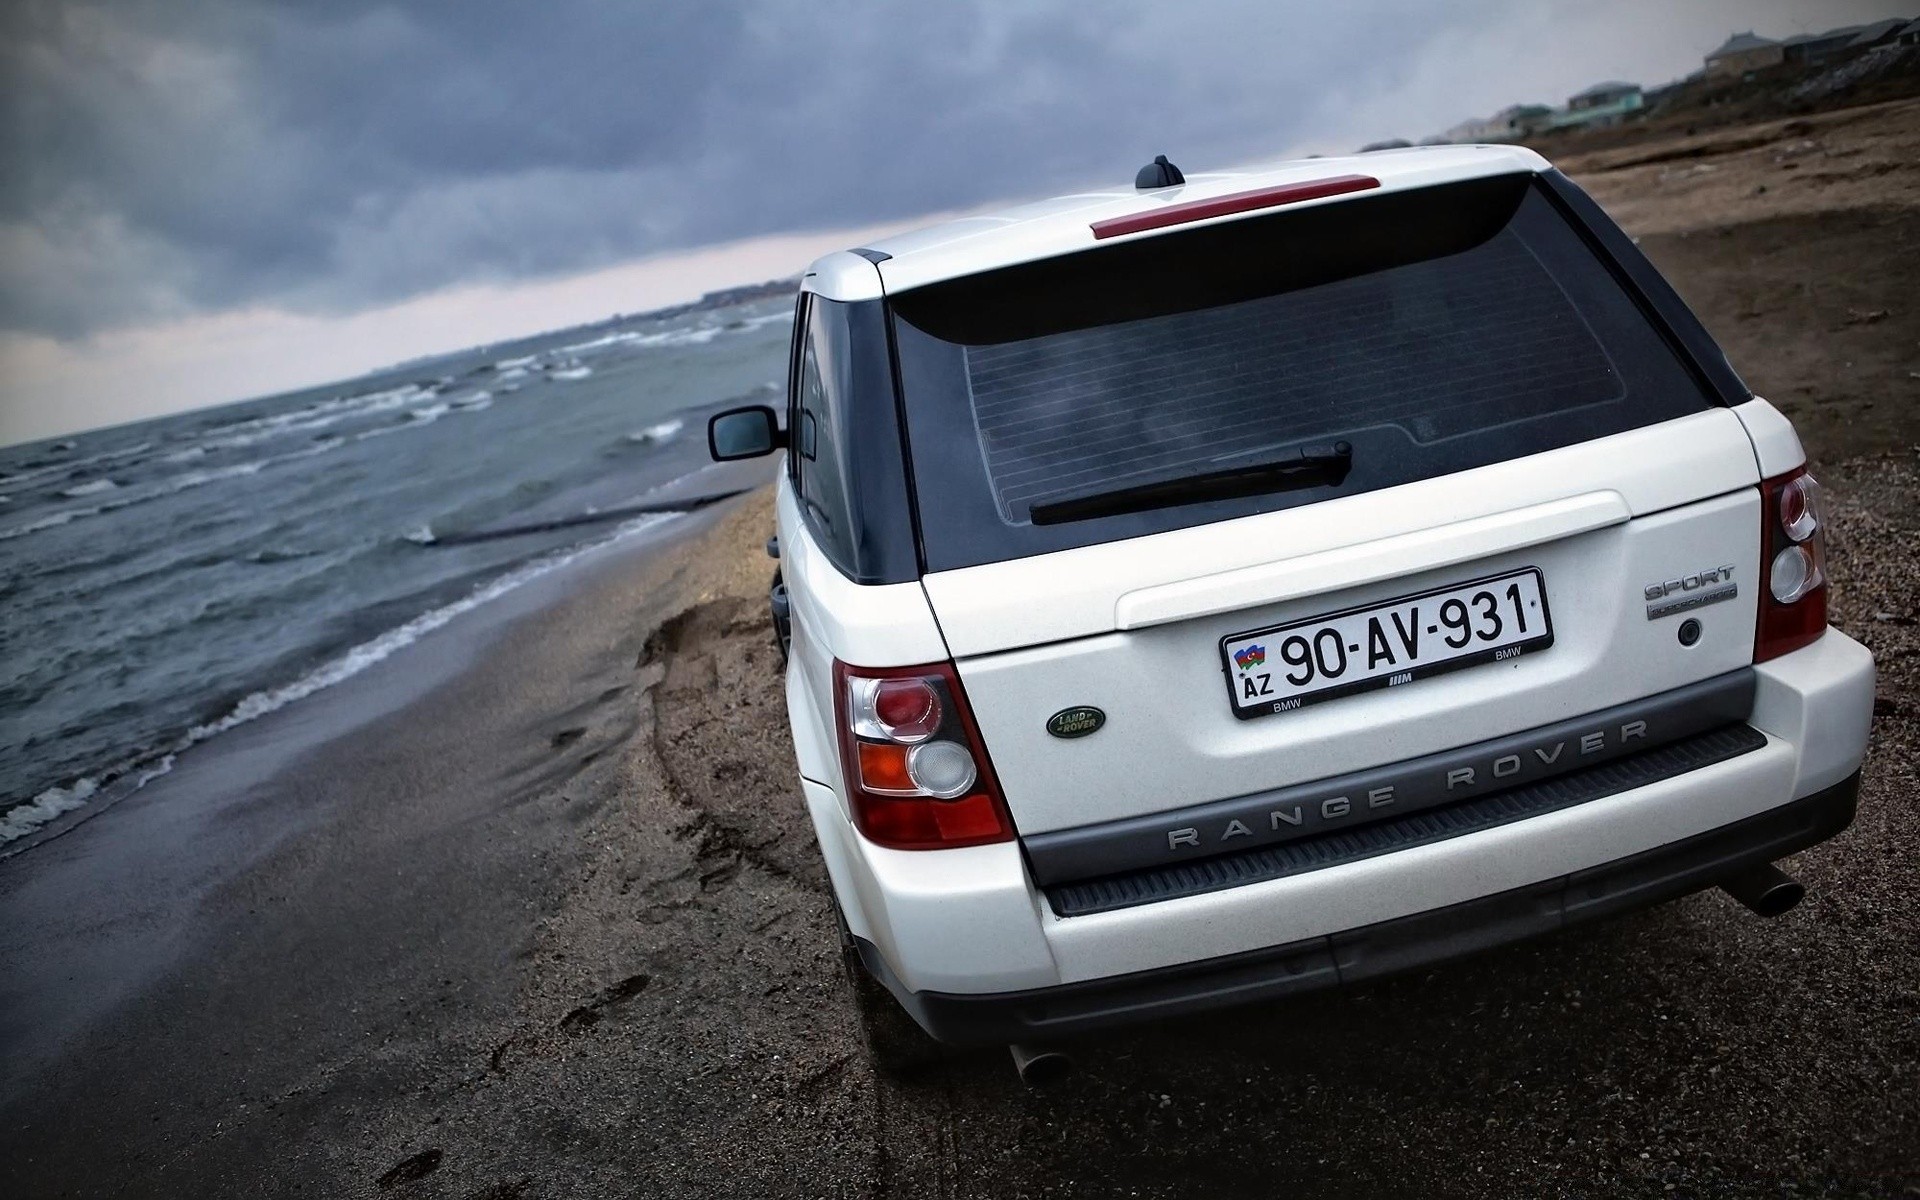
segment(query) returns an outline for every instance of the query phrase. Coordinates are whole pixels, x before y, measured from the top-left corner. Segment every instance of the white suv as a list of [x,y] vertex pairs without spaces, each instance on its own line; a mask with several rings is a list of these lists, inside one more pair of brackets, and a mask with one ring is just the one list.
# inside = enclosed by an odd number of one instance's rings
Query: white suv
[[1820,497],[1789,421],[1746,388],[1685,304],[1591,199],[1534,153],[1510,147],[1458,145],[1184,178],[1161,158],[1132,190],[1075,195],[954,222],[819,259],[800,285],[786,420],[765,406],[718,414],[708,432],[716,459],[789,451],[778,493],[776,607],[797,763],[877,1049],[889,1063],[916,1056],[904,1014],[939,1042],[1044,1045],[1086,1030],[1363,980],[1718,885],[1767,914],[1790,908],[1800,889],[1769,864],[1849,825],[1872,709],[1873,660],[1828,624]]

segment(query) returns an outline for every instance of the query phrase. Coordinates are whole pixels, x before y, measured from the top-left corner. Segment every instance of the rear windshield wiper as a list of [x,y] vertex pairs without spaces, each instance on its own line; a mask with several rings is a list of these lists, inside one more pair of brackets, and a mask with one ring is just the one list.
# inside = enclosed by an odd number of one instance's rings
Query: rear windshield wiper
[[1351,468],[1353,453],[1349,442],[1339,441],[1332,444],[1302,446],[1283,455],[1249,465],[1230,467],[1165,481],[1064,497],[1031,506],[1030,519],[1036,525],[1048,525],[1202,502],[1342,483]]

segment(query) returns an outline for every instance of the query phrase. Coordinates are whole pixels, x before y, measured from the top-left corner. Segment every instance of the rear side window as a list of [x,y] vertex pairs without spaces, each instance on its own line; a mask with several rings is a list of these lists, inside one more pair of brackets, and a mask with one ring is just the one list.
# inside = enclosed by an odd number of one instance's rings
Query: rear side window
[[806,291],[799,299],[789,366],[788,470],[804,522],[823,554],[844,577],[861,584],[887,584],[919,579],[920,569],[907,486],[886,315],[881,301],[840,302]]
[[[1647,316],[1550,200],[1524,174],[1361,199],[1172,234],[949,282],[897,296],[892,306],[928,569],[939,570],[1178,528],[1383,488],[1551,449],[1698,411],[1714,403]],[[1059,523],[1035,523],[1032,510],[1062,500],[1216,474],[1339,441],[1353,451],[1344,478],[1286,491],[1177,504]]]
[[790,464],[794,472],[797,494],[815,534],[828,558],[847,572],[853,559],[852,522],[849,501],[849,464],[845,452],[847,414],[845,400],[849,387],[850,358],[846,325],[829,301],[815,300],[807,304],[795,364]]

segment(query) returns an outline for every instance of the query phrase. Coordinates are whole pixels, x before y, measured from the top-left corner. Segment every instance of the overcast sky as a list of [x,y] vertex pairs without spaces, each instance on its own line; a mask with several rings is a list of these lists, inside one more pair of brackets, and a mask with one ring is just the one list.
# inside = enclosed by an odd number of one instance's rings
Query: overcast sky
[[888,5],[837,0],[716,0],[695,4],[568,0],[458,0],[397,4],[357,0],[5,0],[0,13],[0,85],[8,164],[0,183],[0,442],[344,377],[395,360],[686,299],[714,287],[794,272],[816,253],[922,216],[1095,183],[1124,182],[1157,151],[1192,170],[1397,136],[1416,138],[1517,101],[1554,102],[1603,77],[1657,84],[1697,68],[1702,54],[1737,28],[1779,37],[1900,12],[1892,0],[1312,0],[1102,0],[996,0]]

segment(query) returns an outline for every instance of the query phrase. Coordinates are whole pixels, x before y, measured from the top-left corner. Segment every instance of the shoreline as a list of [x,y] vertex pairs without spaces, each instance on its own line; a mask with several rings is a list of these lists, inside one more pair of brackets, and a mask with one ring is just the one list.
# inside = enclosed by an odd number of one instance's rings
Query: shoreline
[[[506,600],[553,575],[565,575],[603,555],[671,543],[679,536],[666,526],[698,514],[698,509],[681,513],[650,515],[610,524],[612,528],[575,544],[532,556],[475,585],[470,591],[356,644],[341,649],[293,679],[266,685],[250,692],[222,714],[193,725],[174,743],[137,750],[116,762],[48,786],[30,798],[0,811],[0,833],[21,821],[31,821],[27,830],[0,838],[0,863],[31,851],[100,816],[174,770],[179,758],[219,735],[251,723],[341,684],[417,644],[423,638],[482,609],[497,609]],[[689,482],[711,476],[736,481],[719,490],[752,485],[755,472],[736,468],[717,471],[711,464],[662,486],[663,497],[686,492]]]
[[336,775],[338,760],[390,721],[401,727],[422,719],[444,727],[445,717],[416,714],[469,707],[472,675],[486,668],[537,678],[540,665],[516,660],[514,643],[524,631],[550,625],[568,609],[631,606],[636,622],[672,594],[662,566],[755,498],[753,494],[572,551],[553,567],[433,628],[350,676],[193,746],[171,769],[109,804],[76,810],[25,839],[0,866],[0,956],[13,980],[0,991],[0,1105],[21,1096],[38,1072],[126,999],[139,994],[209,940],[199,932],[208,898],[258,875],[285,847],[341,818],[339,804],[273,803],[307,774]]

